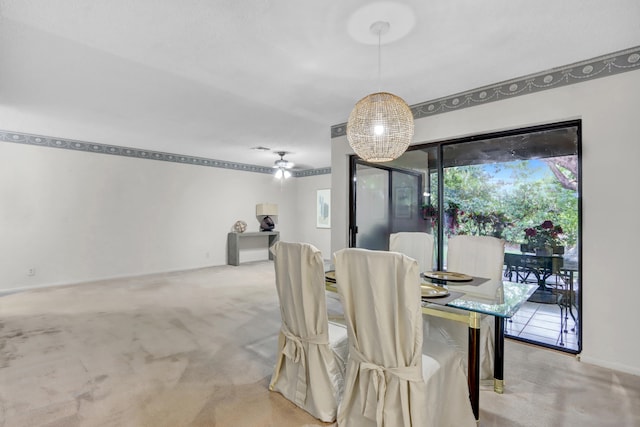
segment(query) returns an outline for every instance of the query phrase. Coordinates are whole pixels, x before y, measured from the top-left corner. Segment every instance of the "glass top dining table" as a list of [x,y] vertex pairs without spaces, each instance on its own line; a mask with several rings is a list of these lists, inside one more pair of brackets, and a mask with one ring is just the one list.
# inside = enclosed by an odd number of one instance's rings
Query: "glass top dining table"
[[[444,298],[422,298],[422,308],[423,314],[445,318],[467,324],[469,328],[468,376],[468,382],[471,404],[476,420],[479,420],[480,350],[480,321],[482,315],[491,315],[495,317],[495,327],[494,392],[503,393],[504,387],[504,320],[512,317],[534,292],[538,287],[533,284],[528,284],[503,281],[490,293],[482,293],[480,286],[477,291],[467,286],[458,287],[456,283],[445,283],[451,294]],[[331,275],[332,271],[326,271],[326,287],[328,291],[337,292],[337,284]],[[475,278],[481,283],[487,281],[487,279]],[[422,283],[431,281],[423,278]],[[442,286],[442,282],[438,283],[430,282]],[[459,310],[449,310],[451,308]]]
[[[459,297],[446,302],[446,306],[460,309],[494,316],[502,318],[509,318],[513,316],[534,292],[537,288],[537,285],[503,281],[501,286],[494,295],[477,294],[472,291],[464,292]],[[423,298],[423,307],[433,304],[438,304],[438,298]],[[456,292],[455,285],[449,284],[448,289]]]
[[[434,316],[442,317],[468,324],[469,330],[468,355],[468,383],[472,408],[477,421],[479,417],[480,350],[480,333],[481,315],[490,315],[495,317],[494,364],[494,391],[498,393],[504,393],[504,320],[513,316],[535,291],[538,287],[534,285],[504,281],[491,288],[491,293],[483,292],[479,286],[476,292],[472,286],[464,286],[464,292],[456,283],[448,282],[447,287],[452,295],[447,299],[429,298],[422,298],[422,309],[424,314]],[[454,311],[444,310],[440,307],[459,309]]]

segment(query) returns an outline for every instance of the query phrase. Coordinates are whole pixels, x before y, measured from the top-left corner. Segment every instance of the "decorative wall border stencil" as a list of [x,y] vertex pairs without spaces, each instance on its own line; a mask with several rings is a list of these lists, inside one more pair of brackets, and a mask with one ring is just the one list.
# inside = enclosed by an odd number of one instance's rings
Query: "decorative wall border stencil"
[[318,175],[329,174],[331,173],[331,169],[330,167],[326,167],[324,168],[310,169],[297,171],[293,171],[292,174],[295,177],[305,177]]
[[[415,119],[439,114],[514,97],[547,90],[635,70],[640,68],[640,46],[546,71],[525,76],[460,93],[417,104],[410,106]],[[331,139],[346,135],[346,123],[331,126]]]
[[[550,70],[502,82],[411,106],[412,113],[416,119],[528,94],[634,70],[640,69],[640,46]],[[130,157],[236,170],[259,173],[272,174],[274,168],[192,156],[82,141],[0,130],[0,141],[31,145]],[[291,172],[294,177],[305,177],[332,173],[330,167]],[[331,138],[346,136],[346,123],[331,126]]]
[[[104,154],[139,158],[143,159],[156,160],[200,166],[212,167],[268,174],[273,174],[273,168],[269,167],[218,160],[213,159],[146,150],[106,144],[102,144],[76,140],[56,138],[30,134],[0,130],[0,141],[29,145],[48,147]],[[331,168],[321,168],[302,171],[297,171],[291,174],[295,177],[304,177],[331,173]]]

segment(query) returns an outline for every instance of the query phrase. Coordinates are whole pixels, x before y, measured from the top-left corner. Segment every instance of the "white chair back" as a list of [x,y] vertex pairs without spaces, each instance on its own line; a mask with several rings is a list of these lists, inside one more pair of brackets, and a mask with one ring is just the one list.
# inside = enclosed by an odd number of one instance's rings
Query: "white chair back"
[[434,239],[433,235],[425,232],[400,232],[390,234],[389,241],[389,251],[398,252],[406,255],[416,260],[418,264],[419,272],[431,271],[433,267]]
[[450,238],[448,242],[447,265],[447,270],[489,279],[489,281],[478,286],[458,285],[450,289],[491,297],[499,297],[502,289],[502,274],[503,270],[505,241],[491,236],[480,236],[458,235]]
[[278,357],[269,388],[273,391],[278,391],[285,397],[320,420],[330,423],[336,419],[337,407],[342,392],[344,365],[348,349],[346,328],[328,323],[325,295],[325,281],[323,260],[320,251],[311,245],[304,243],[289,243],[280,241],[270,247],[273,254],[276,279],[282,322],[279,338],[279,348]]
[[427,396],[422,371],[422,316],[420,302],[419,272],[416,261],[399,253],[358,249],[344,249],[334,253],[337,286],[344,309],[349,335],[349,355],[345,380],[345,389],[338,415],[338,425],[351,426],[407,426],[430,425],[426,417]]

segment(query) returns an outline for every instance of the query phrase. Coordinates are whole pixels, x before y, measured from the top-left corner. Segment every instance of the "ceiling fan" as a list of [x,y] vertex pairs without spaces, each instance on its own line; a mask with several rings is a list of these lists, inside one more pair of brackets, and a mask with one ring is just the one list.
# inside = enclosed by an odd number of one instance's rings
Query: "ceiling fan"
[[276,160],[274,164],[273,168],[276,169],[275,174],[276,179],[286,179],[292,176],[292,175],[289,169],[293,168],[294,163],[288,161],[284,159],[284,155],[288,154],[288,152],[283,151],[276,152],[280,157],[280,159]]

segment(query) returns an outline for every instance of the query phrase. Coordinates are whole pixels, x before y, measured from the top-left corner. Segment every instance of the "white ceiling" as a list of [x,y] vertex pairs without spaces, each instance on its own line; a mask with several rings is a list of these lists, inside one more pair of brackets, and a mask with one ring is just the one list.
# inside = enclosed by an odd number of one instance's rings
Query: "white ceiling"
[[[0,105],[5,113],[0,119],[0,129],[268,166],[277,159],[276,153],[250,150],[257,145],[292,152],[286,157],[304,169],[330,166],[330,126],[345,122],[355,102],[367,94],[381,89],[402,96],[410,105],[580,61],[640,45],[640,0],[455,0],[376,2],[348,0],[0,0]],[[367,32],[370,24],[378,18],[392,21],[391,33],[382,37],[381,83],[378,79],[378,40]],[[364,42],[356,41],[369,36],[374,39]]]

